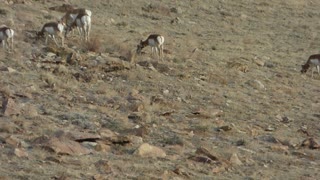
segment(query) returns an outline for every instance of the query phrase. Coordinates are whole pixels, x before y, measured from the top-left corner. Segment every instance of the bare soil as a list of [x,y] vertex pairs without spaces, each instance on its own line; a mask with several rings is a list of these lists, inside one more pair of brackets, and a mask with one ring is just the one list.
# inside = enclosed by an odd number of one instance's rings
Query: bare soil
[[[5,24],[15,30],[14,50],[11,54],[0,48],[0,97],[2,113],[0,117],[0,179],[216,179],[319,179],[320,165],[320,88],[320,76],[316,72],[312,79],[310,70],[305,74],[300,74],[301,66],[311,54],[319,54],[320,40],[319,31],[320,1],[280,0],[186,0],[182,1],[166,0],[157,1],[135,0],[54,1],[2,0],[0,8],[0,24]],[[89,43],[81,42],[76,31],[65,40],[65,47],[59,49],[51,40],[47,48],[42,40],[37,40],[34,35],[46,22],[58,20],[64,14],[48,8],[68,3],[92,10],[92,29]],[[151,33],[158,33],[165,37],[163,61],[151,56],[151,47],[144,48],[142,55],[135,54],[137,44]],[[137,150],[143,142],[164,150],[165,156],[154,153],[149,158],[139,154]]]

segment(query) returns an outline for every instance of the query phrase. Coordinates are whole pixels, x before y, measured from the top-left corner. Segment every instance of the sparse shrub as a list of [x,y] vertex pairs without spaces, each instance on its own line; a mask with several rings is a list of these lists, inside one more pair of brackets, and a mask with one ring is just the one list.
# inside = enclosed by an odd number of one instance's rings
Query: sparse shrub
[[173,135],[173,136],[168,137],[163,140],[163,143],[170,145],[182,145],[184,144],[182,139],[178,136],[177,135]]
[[154,4],[148,4],[147,6],[143,7],[142,6],[142,10],[143,10],[150,13],[153,12],[164,15],[170,15],[171,9],[169,7],[165,6],[160,3],[156,3]]
[[101,50],[101,42],[99,37],[96,36],[92,38],[85,44],[85,49],[89,51],[96,52],[101,52],[102,48]]

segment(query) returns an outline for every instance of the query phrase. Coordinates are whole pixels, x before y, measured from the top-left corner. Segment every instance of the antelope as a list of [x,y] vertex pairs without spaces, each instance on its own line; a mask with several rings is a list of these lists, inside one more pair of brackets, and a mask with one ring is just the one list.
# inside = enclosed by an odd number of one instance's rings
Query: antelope
[[56,35],[60,37],[61,39],[61,46],[64,46],[64,38],[63,34],[62,34],[64,30],[64,26],[63,23],[59,22],[51,22],[44,24],[41,31],[37,32],[36,34],[38,38],[41,37],[45,36],[46,37],[45,42],[46,46],[48,42],[48,37],[50,36],[58,47],[60,46],[58,44],[55,37]]
[[313,78],[313,67],[316,67],[317,70],[319,75],[320,75],[320,54],[313,54],[315,55],[311,55],[308,59],[307,62],[303,65],[302,66],[301,73],[306,73],[307,71],[310,67],[311,65],[312,71],[311,73],[312,73],[311,77]]
[[66,30],[66,35],[68,31],[72,30],[72,28],[76,27],[78,29],[80,36],[80,37],[82,40],[81,36],[83,36],[83,40],[88,42],[91,29],[91,17],[88,15],[84,14],[80,14],[76,16],[73,23],[70,27],[70,28]]
[[[1,26],[0,29],[0,41],[2,44],[4,49],[6,49],[10,51],[10,49],[13,50],[13,42],[14,30],[13,30],[10,28],[6,26]],[[11,43],[9,43],[9,40],[11,40]]]
[[162,59],[163,59],[163,49],[164,37],[158,34],[150,34],[147,39],[144,41],[141,40],[139,44],[138,43],[136,52],[139,54],[141,54],[142,49],[147,46],[151,46],[151,50],[152,56],[154,53],[158,53],[159,58]]
[[[65,37],[67,37],[67,33],[72,30],[73,26],[77,25],[75,23],[76,19],[78,16],[82,16],[86,15],[90,17],[91,18],[92,12],[89,10],[82,8],[75,8],[74,6],[66,4],[64,4],[61,6],[52,7],[49,9],[62,12],[66,12],[66,13],[61,19],[61,21],[65,23],[67,27],[65,34]],[[77,28],[80,35],[81,35],[80,29],[79,25],[78,28]],[[91,23],[91,19],[90,20],[90,25]]]
[[[78,12],[67,12],[61,19],[61,21],[65,23],[67,27],[65,34],[65,37],[67,37],[67,33],[72,30],[73,27],[77,27],[79,33],[81,36],[80,28],[81,30],[81,27],[85,25],[85,24],[90,24],[90,28],[91,28],[91,11],[83,9],[83,12],[80,8]],[[80,20],[77,24],[76,19],[83,19],[81,20]],[[82,23],[79,22],[82,21]],[[86,18],[81,18],[84,17]],[[81,25],[82,24],[84,25]]]

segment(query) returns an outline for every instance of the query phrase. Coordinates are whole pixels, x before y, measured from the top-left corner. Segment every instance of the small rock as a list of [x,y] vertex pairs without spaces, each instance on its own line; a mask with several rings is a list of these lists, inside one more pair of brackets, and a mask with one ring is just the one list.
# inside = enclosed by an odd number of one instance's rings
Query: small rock
[[224,126],[222,126],[218,128],[218,131],[229,131],[233,129],[229,126],[227,125],[226,125]]
[[5,139],[6,144],[8,144],[14,147],[19,147],[21,144],[21,140],[16,137],[12,135],[8,137]]
[[279,144],[275,144],[275,145],[270,146],[271,150],[276,151],[281,151],[287,153],[288,153],[289,147],[284,145]]
[[302,147],[307,147],[311,149],[320,149],[320,145],[315,138],[308,138],[304,140],[301,144]]
[[238,157],[239,156],[235,153],[234,152],[230,158],[230,162],[232,165],[239,166],[243,164]]
[[247,84],[256,89],[266,90],[264,89],[266,89],[263,83],[258,80],[250,80],[246,82],[248,83]]
[[264,61],[259,59],[255,59],[254,62],[259,66],[264,66],[265,64],[265,62]]
[[264,130],[267,131],[272,131],[270,132],[275,131],[275,128],[274,128],[270,126],[269,126]]
[[107,144],[104,143],[106,142],[98,141],[96,147],[95,145],[95,150],[101,152],[111,152],[111,146]]
[[114,137],[118,136],[118,134],[108,129],[101,129],[100,131],[100,135],[102,139],[110,139]]
[[10,67],[0,67],[0,71],[6,71],[10,73],[17,72],[16,70]]
[[98,172],[102,173],[103,174],[108,174],[112,172],[112,170],[107,160],[100,160],[95,163],[94,164]]
[[28,154],[24,149],[16,148],[14,149],[14,153],[16,156],[21,158],[22,157],[28,157]]
[[196,154],[200,155],[204,155],[211,159],[213,161],[218,161],[219,159],[217,156],[210,152],[209,151],[209,150],[203,147],[201,147],[196,150]]
[[170,7],[170,12],[180,14],[182,13],[182,11],[180,7],[176,8],[177,7],[172,7],[171,9]]
[[20,113],[20,107],[15,102],[12,98],[8,98],[4,100],[2,104],[2,109],[3,107],[2,111],[4,116],[8,116],[21,114]]
[[241,140],[236,141],[235,145],[236,143],[236,146],[241,146],[245,145],[245,140],[241,139]]
[[147,143],[145,143],[141,145],[136,151],[136,153],[142,157],[151,157],[155,158],[159,157],[163,158],[167,156],[166,155],[165,151],[159,148],[160,147],[153,146]]
[[167,90],[163,90],[163,94],[165,95],[169,94],[169,90],[165,89]]
[[63,138],[59,139],[60,138],[53,137],[47,142],[49,143],[44,144],[44,148],[45,147],[52,150],[58,154],[78,155],[83,155],[91,153],[91,151],[84,147],[79,143],[78,142]]
[[56,57],[56,54],[51,52],[48,52],[46,56],[51,58]]

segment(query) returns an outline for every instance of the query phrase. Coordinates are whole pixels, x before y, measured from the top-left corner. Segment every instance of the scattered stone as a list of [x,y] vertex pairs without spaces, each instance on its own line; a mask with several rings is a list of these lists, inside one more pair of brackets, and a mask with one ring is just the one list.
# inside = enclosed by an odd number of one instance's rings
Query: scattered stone
[[112,170],[110,166],[111,165],[109,165],[107,160],[100,160],[95,163],[94,164],[98,172],[102,174],[108,174],[112,172]]
[[226,125],[224,126],[218,127],[217,130],[220,131],[229,131],[233,129],[229,126],[227,125]]
[[302,147],[307,147],[311,149],[320,149],[320,145],[317,141],[316,139],[311,137],[312,138],[308,138],[304,140],[301,144]]
[[142,144],[138,149],[137,149],[135,153],[141,156],[142,157],[151,157],[155,158],[159,157],[162,158],[166,157],[166,155],[165,151],[159,148],[160,147],[153,146],[147,143]]
[[141,137],[145,137],[146,135],[150,133],[149,127],[148,129],[146,126],[138,126],[140,127],[136,127],[132,129],[131,129],[128,131],[129,133],[134,135],[135,136]]
[[269,68],[274,68],[276,65],[274,63],[270,62],[265,62],[264,66],[268,67]]
[[142,122],[142,115],[139,113],[132,113],[128,115],[128,119],[132,121],[134,123],[138,123]]
[[131,141],[129,137],[128,136],[124,136],[118,135],[120,136],[116,136],[109,139],[109,141],[113,144],[123,145],[123,146],[128,144],[132,142]]
[[266,129],[265,127],[265,131],[271,131],[269,132],[275,131],[275,128],[270,126],[269,125]]
[[223,172],[227,170],[227,166],[229,166],[225,163],[224,163],[220,166],[214,167],[212,170],[212,172],[216,174],[219,173]]
[[4,116],[7,116],[16,115],[20,114],[20,109],[19,105],[15,103],[15,101],[11,98],[7,98],[3,101],[2,106],[2,112]]
[[204,156],[190,156],[192,157],[187,158],[196,162],[206,163],[210,164],[214,163],[214,161],[208,157]]
[[10,137],[5,138],[6,145],[7,144],[8,144],[14,147],[19,147],[21,144],[21,140],[16,137],[12,135],[8,136]]
[[265,62],[264,61],[259,59],[255,59],[254,62],[259,66],[264,66],[265,64]]
[[170,91],[168,89],[164,89],[166,90],[163,90],[163,94],[166,95],[168,95]]
[[20,129],[17,125],[12,122],[8,120],[2,119],[0,122],[0,132],[8,133],[12,133],[11,134],[16,132],[20,130]]
[[228,68],[237,70],[242,72],[245,73],[249,71],[249,69],[248,65],[244,64],[240,63],[242,62],[233,61],[231,62],[227,62],[227,66]]
[[243,139],[236,141],[235,145],[236,143],[236,146],[244,146],[245,144],[245,140]]
[[176,167],[173,171],[175,174],[180,175],[187,177],[191,177],[192,173],[191,175],[191,171],[187,170],[182,167],[178,167],[180,166]]
[[16,70],[10,67],[0,67],[0,71],[7,71],[7,72],[11,73],[18,72]]
[[49,52],[46,54],[47,57],[52,58],[57,56],[55,53]]
[[201,147],[197,149],[195,153],[199,155],[204,155],[211,159],[213,161],[217,161],[219,160],[218,157],[210,152],[206,148],[202,147]]
[[37,117],[38,115],[37,109],[34,105],[30,104],[23,104],[21,108],[21,114],[27,117]]
[[263,83],[258,80],[250,80],[245,83],[247,84],[255,89],[265,90],[266,89]]
[[239,166],[243,164],[236,153],[233,153],[230,158],[230,160],[229,160],[231,164],[235,166]]
[[286,124],[289,123],[293,121],[291,118],[284,116],[282,117],[281,115],[277,115],[276,117],[278,121]]
[[84,147],[79,143],[78,142],[63,138],[59,139],[59,138],[54,137],[50,139],[49,140],[44,146],[45,147],[57,153],[58,154],[77,155],[83,155],[91,153],[91,151]]
[[133,112],[140,112],[144,110],[145,109],[144,104],[140,102],[141,103],[131,103],[128,107],[129,110]]
[[99,132],[102,139],[110,139],[119,135],[119,134],[112,131],[108,129],[101,129],[100,132]]
[[104,143],[106,142],[101,141],[97,141],[97,145],[95,146],[95,150],[101,152],[111,152],[111,146],[107,144]]
[[264,136],[260,136],[259,139],[266,142],[275,143],[276,144],[277,143],[281,143],[280,140],[279,140],[276,138],[270,135],[262,135]]
[[276,151],[281,151],[287,153],[288,153],[289,147],[285,145],[277,144],[270,146],[271,150]]
[[170,21],[171,24],[181,24],[182,22],[182,20],[178,17],[175,18]]
[[80,132],[73,131],[71,132],[67,132],[68,136],[70,136],[70,139],[78,142],[82,142],[87,141],[94,142],[102,138],[101,137],[101,136],[97,134],[95,134],[84,132]]
[[138,136],[133,135],[131,136],[130,137],[130,141],[133,143],[131,144],[136,144],[141,145],[143,142],[143,138]]
[[14,151],[14,153],[16,156],[21,158],[22,157],[26,157],[27,158],[28,157],[28,153],[23,149],[19,148],[15,148]]
[[170,7],[170,12],[180,14],[182,13],[182,11],[180,7],[175,8],[177,7],[172,7],[171,9]]

